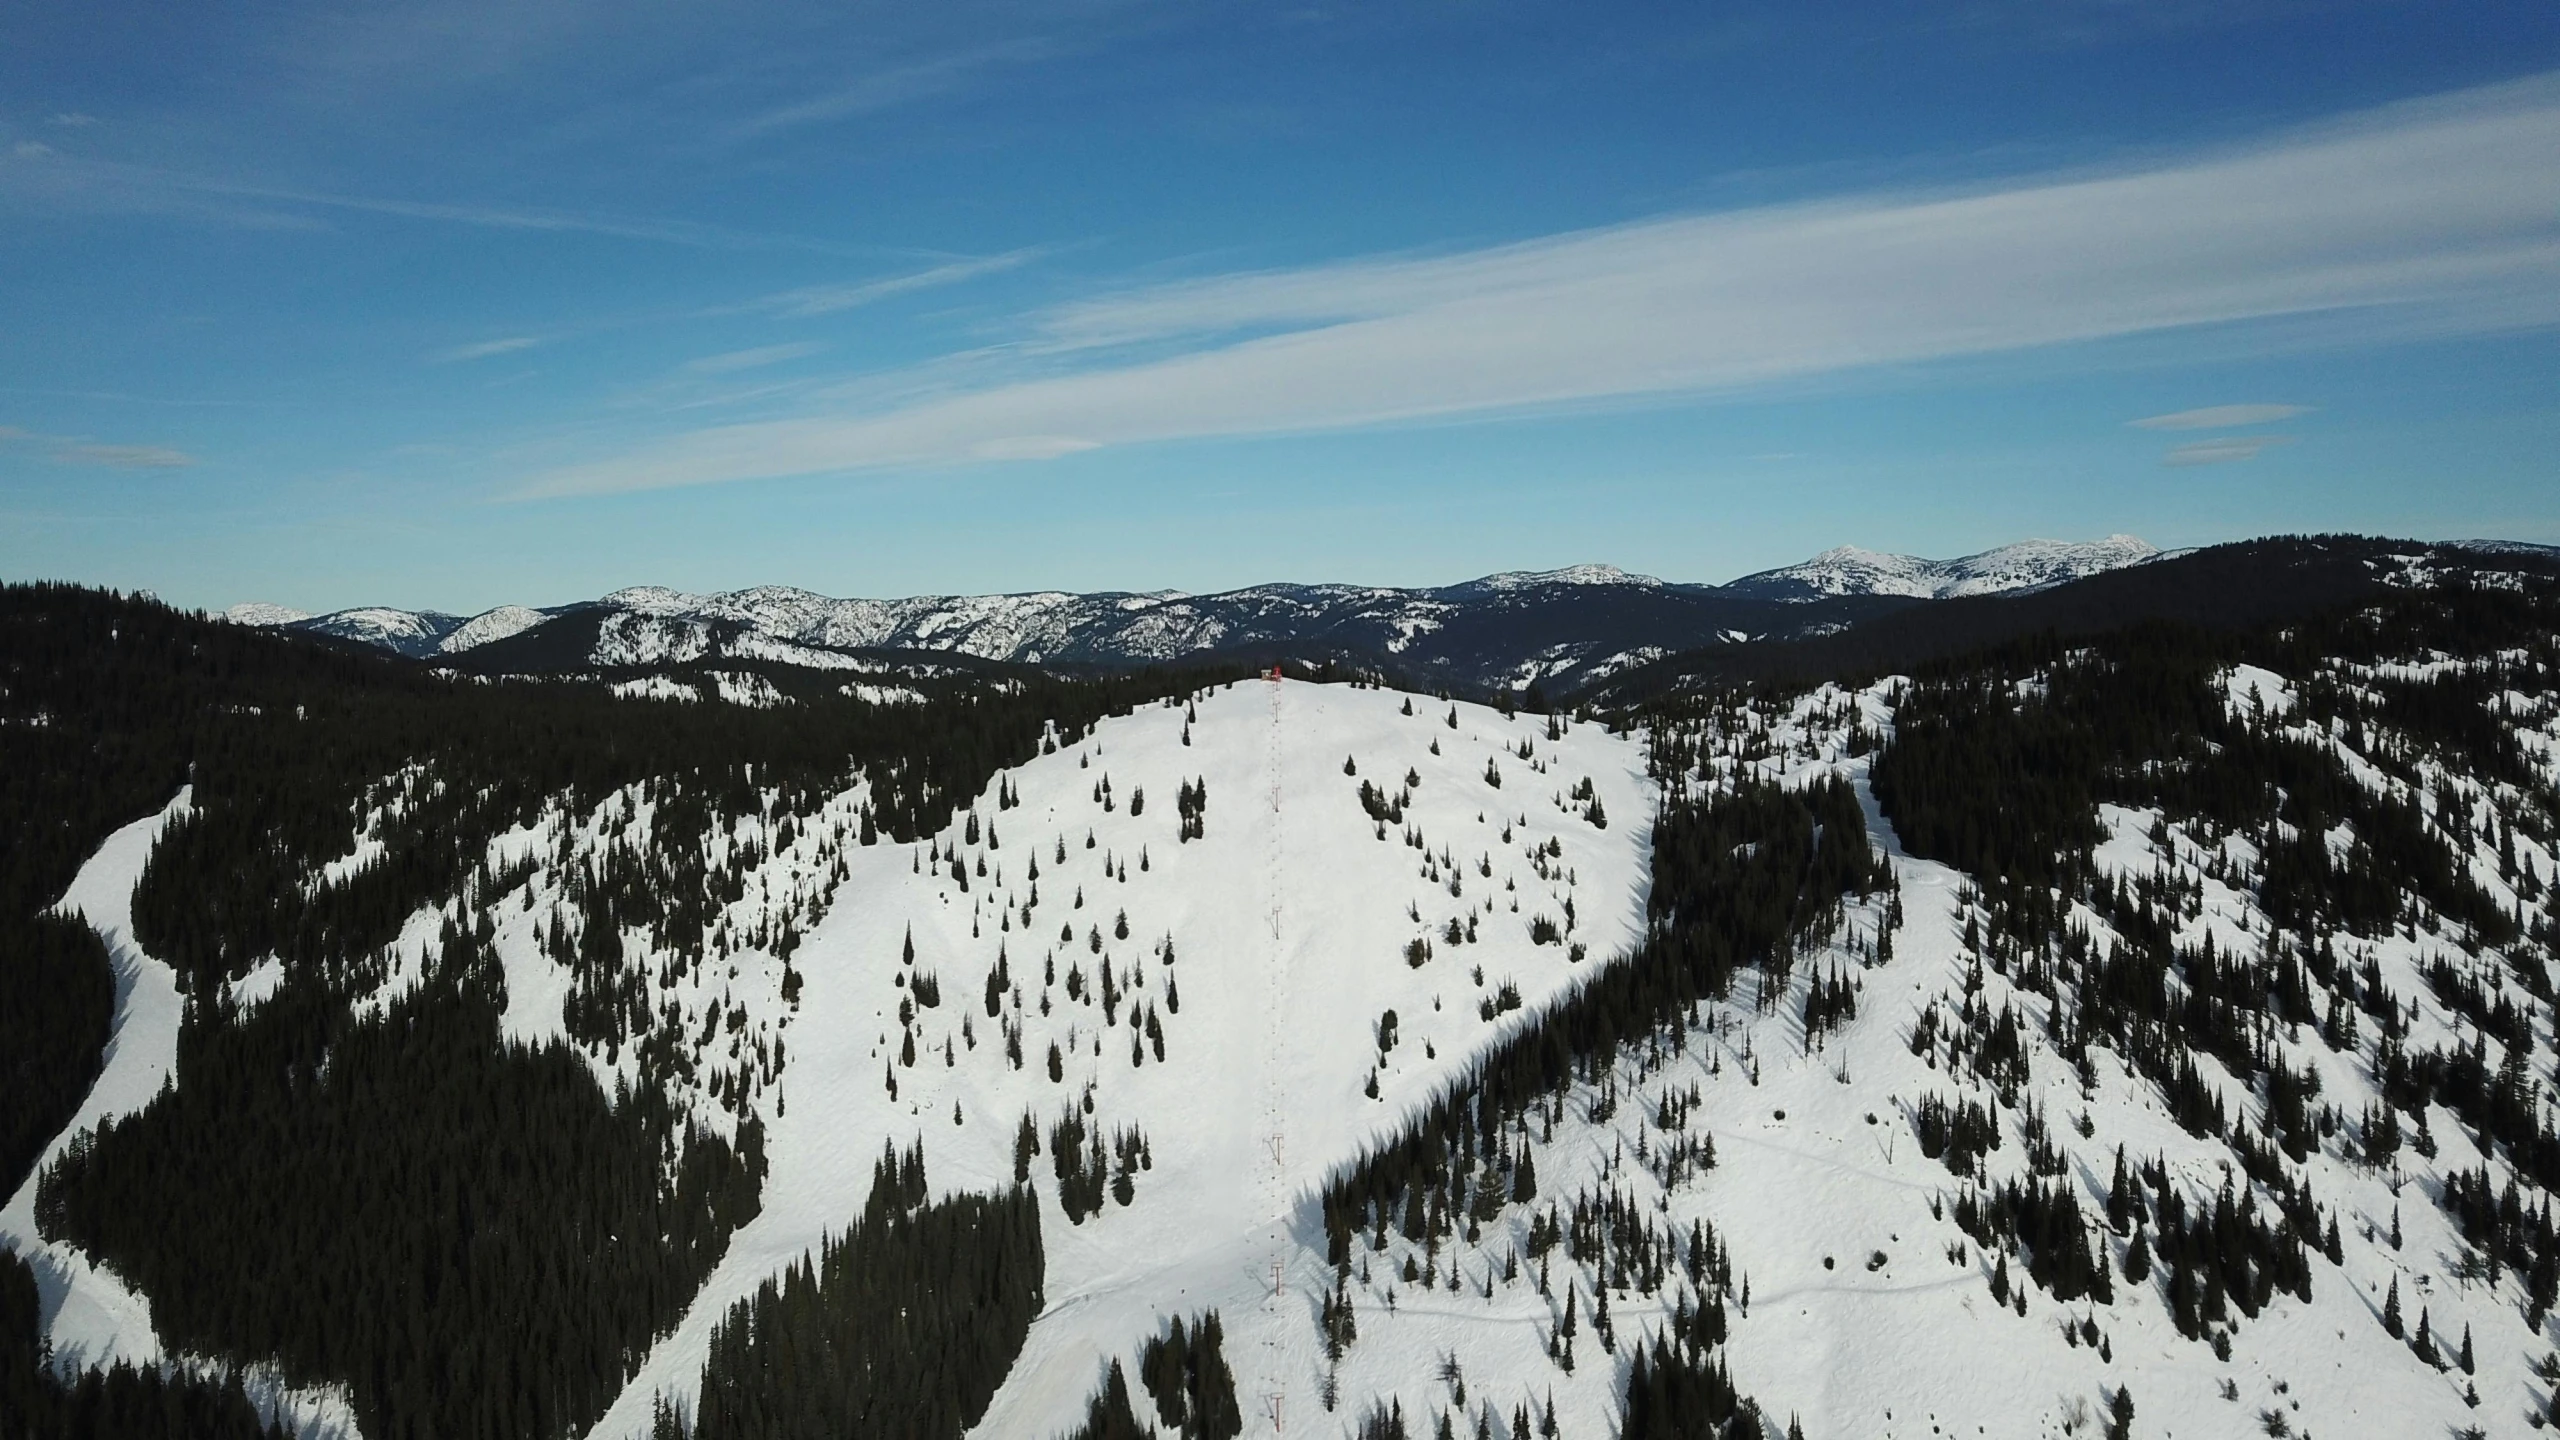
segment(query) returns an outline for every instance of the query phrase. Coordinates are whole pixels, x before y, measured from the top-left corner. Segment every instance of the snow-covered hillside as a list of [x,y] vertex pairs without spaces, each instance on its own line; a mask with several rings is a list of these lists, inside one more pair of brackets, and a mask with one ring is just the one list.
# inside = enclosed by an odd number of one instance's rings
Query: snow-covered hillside
[[1754,574],[1729,583],[1728,591],[1782,600],[1803,601],[1841,595],[1883,595],[1935,599],[2025,591],[2046,588],[2153,558],[2160,552],[2139,538],[2120,534],[2089,542],[2025,540],[1948,561],[1839,546],[1799,564]]
[[[1870,838],[1893,857],[1899,898],[1853,908],[1834,942],[1804,957],[1782,994],[1747,984],[1699,1016],[1686,1045],[1624,1057],[1605,1080],[1576,1087],[1537,1153],[1543,1194],[1616,1199],[1677,1244],[1670,1281],[1649,1293],[1612,1264],[1524,1266],[1529,1283],[1493,1279],[1532,1239],[1516,1208],[1479,1243],[1450,1245],[1423,1260],[1448,1273],[1437,1291],[1391,1280],[1422,1248],[1399,1239],[1359,1262],[1357,1332],[1341,1370],[1346,1409],[1394,1398],[1416,1426],[1444,1407],[1467,1421],[1449,1374],[1464,1375],[1471,1404],[1554,1406],[1566,1436],[1612,1435],[1629,1356],[1702,1296],[1731,1326],[1724,1355],[1739,1389],[1812,1435],[2095,1435],[2119,1389],[2136,1398],[2139,1435],[2362,1435],[2524,1434],[2540,1426],[2551,1350],[2520,1318],[2526,1277],[2487,1268],[2438,1205],[2447,1176],[2505,1163],[2438,1107],[2429,1152],[2372,1156],[2344,1138],[2310,1148],[2305,1172],[2343,1261],[2309,1234],[2309,1300],[2277,1290],[2251,1319],[2232,1311],[2219,1345],[2181,1334],[2154,1261],[2134,1261],[2140,1229],[2108,1224],[2118,1160],[2165,1163],[2168,1188],[2199,1216],[2274,1218],[2269,1189],[2244,1172],[2232,1146],[2180,1125],[2156,1084],[2104,1047],[2078,1068],[2058,1052],[2050,1028],[2071,1021],[1993,941],[1972,879],[1906,853],[1869,797]],[[2137,813],[2109,811],[2099,861],[2110,875],[2195,896],[2176,940],[2244,955],[2269,945],[2270,919],[2229,877],[2233,844]],[[1799,786],[1833,774],[1864,785],[1869,762],[1852,732],[1891,734],[1894,682],[1851,693],[1824,688],[1724,733],[1700,779],[1749,773]],[[2046,1176],[2080,1198],[2109,1293],[2060,1302],[1961,1222],[1961,1198]],[[2483,1038],[2424,976],[2458,950],[2432,924],[2359,949],[2389,992],[2409,997],[2411,1047]],[[2381,1102],[2373,1072],[2312,1027],[2279,1027],[2266,1038],[2282,1061],[2315,1074],[2320,1098],[2350,1118]],[[1977,1171],[1952,1165],[1923,1115],[1932,1102],[1979,1105],[1990,1126]],[[2199,1056],[2213,1089],[2243,1129],[2276,1123],[2253,1089]],[[1694,1224],[1730,1256],[1731,1288],[1679,1273]],[[1816,982],[1837,976],[1854,990],[1854,1017],[1809,1031],[1806,1005]],[[2263,672],[2233,676],[2234,705],[2284,706],[2285,681]],[[1568,1373],[1553,1357],[1570,1286],[1579,1292],[1581,1363]],[[2011,1069],[1981,1059],[1994,1033],[2025,1038]],[[1617,1343],[1604,1349],[1591,1316],[1604,1283]],[[1669,1157],[1703,1141],[1713,1168],[1675,1171]],[[2383,1316],[2395,1284],[2408,1338],[2386,1332]],[[2521,871],[2552,874],[2553,858],[2536,847]],[[2422,1311],[2435,1350],[2419,1353]]]
[[[1221,1310],[1240,1384],[1314,1406],[1319,1358],[1300,1292],[1320,1279],[1300,1232],[1302,1201],[1329,1172],[1388,1134],[1489,1041],[1634,942],[1641,929],[1650,794],[1638,745],[1593,726],[1568,726],[1377,691],[1256,681],[1102,724],[1093,736],[999,778],[967,817],[923,846],[851,849],[838,902],[795,954],[804,987],[783,1031],[789,1058],[771,1090],[765,1212],[739,1234],[702,1296],[594,1433],[640,1434],[658,1393],[689,1395],[713,1326],[734,1302],[858,1212],[882,1144],[922,1139],[938,1189],[983,1190],[1012,1184],[1020,1121],[1046,1129],[1071,1110],[1099,1133],[1143,1135],[1149,1155],[1129,1201],[1072,1224],[1042,1175],[1048,1306],[980,1431],[991,1436],[1056,1434],[1074,1425],[1107,1356],[1131,1358],[1164,1313]],[[1185,790],[1205,790],[1198,835],[1183,840]]]

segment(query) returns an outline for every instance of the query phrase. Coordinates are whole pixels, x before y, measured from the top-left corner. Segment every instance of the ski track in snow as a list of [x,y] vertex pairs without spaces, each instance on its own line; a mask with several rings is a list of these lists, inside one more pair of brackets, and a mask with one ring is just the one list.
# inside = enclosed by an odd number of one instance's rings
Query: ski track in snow
[[[1074,1427],[1111,1357],[1129,1366],[1165,1316],[1219,1309],[1249,1435],[1319,1415],[1315,1288],[1328,1279],[1310,1197],[1328,1173],[1394,1133],[1484,1046],[1632,945],[1642,930],[1653,792],[1638,744],[1585,725],[1549,742],[1544,718],[1461,705],[1455,730],[1446,703],[1391,692],[1253,680],[1204,695],[1186,748],[1183,709],[1146,707],[1007,775],[1022,804],[998,811],[992,782],[976,808],[1001,845],[959,846],[974,872],[967,895],[930,867],[912,870],[921,846],[850,847],[843,893],[794,958],[806,981],[769,1130],[765,1198],[683,1318],[591,1433],[601,1438],[646,1435],[656,1394],[690,1400],[713,1327],[731,1305],[857,1216],[884,1144],[921,1140],[936,1195],[1011,1185],[1014,1135],[1027,1108],[1044,1133],[1032,1176],[1042,1209],[1046,1305],[976,1435],[1045,1438]],[[1133,1200],[1072,1225],[1058,1208],[1045,1129],[1091,1084],[1098,1129],[1142,1128],[1154,1151]],[[1357,798],[1362,778],[1397,793],[1409,768],[1421,778],[1404,821],[1456,862],[1458,897],[1392,823],[1382,839]],[[912,925],[919,971],[939,976],[942,1004],[919,1012],[917,1064],[896,1068],[899,946]],[[1013,1069],[984,1006],[984,983],[1001,942],[1021,994],[1024,1065]],[[1207,783],[1206,838],[1177,843],[1176,788],[1193,777]],[[1562,924],[1568,894],[1585,959],[1529,940],[1528,921],[1542,913]],[[1129,1061],[1136,1005],[1159,1007],[1168,1060]],[[1113,1026],[1090,997],[1104,955],[1130,991]],[[1400,1016],[1374,1101],[1363,1092],[1382,1010]],[[1611,822],[1597,829],[1563,796],[1587,774]],[[1485,1021],[1477,1004],[1510,979],[1525,1009]],[[1041,870],[1033,920],[1021,924],[1025,864],[1036,852]],[[1474,911],[1478,941],[1443,944],[1447,920]],[[1046,1076],[1048,1044],[1070,1039],[1064,1084]],[[1405,943],[1428,932],[1436,953],[1420,968],[1406,964]],[[1528,851],[1553,837],[1563,848],[1542,880]],[[1041,1016],[1043,958],[1054,950],[1059,979]],[[1086,1002],[1065,996],[1070,963],[1086,974]],[[1108,775],[1115,807],[1106,813],[1091,792]],[[1104,878],[1105,861],[1128,862],[1128,880]],[[1177,949],[1169,967],[1154,952],[1168,935]],[[1517,756],[1525,739],[1545,774]],[[1178,978],[1180,1010],[1161,1009]]]
[[[145,1108],[173,1078],[183,1006],[173,969],[144,950],[133,936],[132,896],[150,854],[168,825],[190,811],[192,789],[182,789],[164,810],[116,830],[81,868],[55,910],[83,918],[104,940],[114,972],[117,999],[102,1069],[89,1094],[0,1213],[0,1240],[28,1261],[37,1281],[40,1323],[58,1369],[67,1374],[125,1363],[139,1367],[169,1365],[201,1373],[218,1369],[194,1356],[169,1356],[153,1325],[150,1302],[74,1245],[44,1239],[34,1218],[38,1178],[79,1135]],[[309,1440],[360,1440],[351,1410],[336,1392],[292,1389],[270,1369],[255,1367],[243,1372],[244,1387],[265,1419],[282,1419]]]

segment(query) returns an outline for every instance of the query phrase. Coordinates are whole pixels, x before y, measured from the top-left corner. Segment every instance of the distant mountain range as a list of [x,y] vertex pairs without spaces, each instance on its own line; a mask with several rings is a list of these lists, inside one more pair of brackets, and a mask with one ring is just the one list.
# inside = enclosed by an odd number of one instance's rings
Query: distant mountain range
[[2090,542],[2026,540],[1952,560],[1933,560],[1842,545],[1802,563],[1746,576],[1720,588],[1726,593],[1799,603],[1855,595],[1942,599],[2037,590],[2157,558],[2162,552],[2139,538],[2121,534]]
[[1118,668],[1197,658],[1338,657],[1394,668],[1415,678],[1475,691],[1538,685],[1556,694],[1692,649],[1824,635],[1911,605],[1958,597],[2031,592],[2157,558],[2161,551],[2123,534],[2088,543],[2030,540],[1947,561],[1843,548],[1722,585],[1678,584],[1601,565],[1496,574],[1453,586],[1421,588],[1279,583],[1204,595],[1167,591],[839,599],[773,585],[707,596],[645,586],[546,610],[509,604],[470,617],[372,606],[312,616],[261,603],[235,607],[227,617],[238,623],[320,636],[486,672],[621,671],[720,660],[769,662],[822,670],[879,671],[886,652],[939,652],[958,660]]

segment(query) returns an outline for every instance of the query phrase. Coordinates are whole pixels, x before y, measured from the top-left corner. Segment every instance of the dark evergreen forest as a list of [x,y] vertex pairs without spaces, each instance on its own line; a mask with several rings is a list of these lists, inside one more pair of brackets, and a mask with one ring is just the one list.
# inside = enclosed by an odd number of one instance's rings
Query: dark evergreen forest
[[1166,1330],[1150,1338],[1142,1351],[1140,1373],[1150,1405],[1134,1402],[1123,1365],[1112,1360],[1089,1404],[1086,1419],[1066,1440],[1231,1440],[1242,1433],[1243,1423],[1231,1372],[1225,1358],[1223,1324],[1214,1310],[1186,1321],[1177,1315]]
[[884,1155],[862,1216],[845,1232],[734,1307],[715,1331],[698,1404],[690,1422],[673,1406],[661,1405],[654,1432],[663,1439],[690,1435],[703,1440],[779,1440],[877,1434],[955,1440],[982,1417],[1042,1305],[1043,1260],[1037,1206],[1028,1188],[928,1202],[922,1151]]

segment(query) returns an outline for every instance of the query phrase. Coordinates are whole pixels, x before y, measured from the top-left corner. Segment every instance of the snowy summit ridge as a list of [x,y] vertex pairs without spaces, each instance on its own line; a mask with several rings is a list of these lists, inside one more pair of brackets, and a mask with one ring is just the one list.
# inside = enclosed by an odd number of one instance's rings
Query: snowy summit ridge
[[1846,546],[1836,547],[1799,564],[1749,575],[1731,583],[1726,589],[1776,599],[1798,601],[1845,595],[1880,595],[1938,599],[2039,590],[2152,559],[2161,552],[2135,536],[2116,534],[2090,543],[2031,539],[1944,561]]

